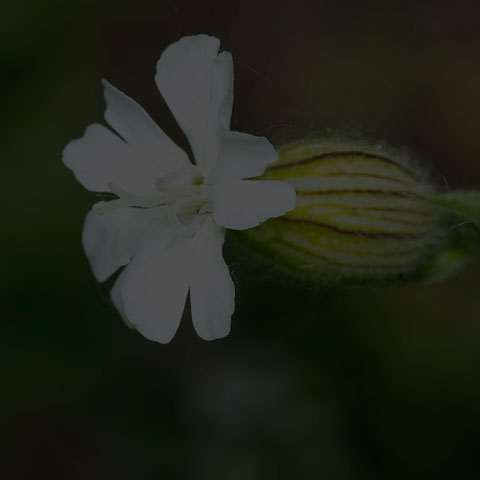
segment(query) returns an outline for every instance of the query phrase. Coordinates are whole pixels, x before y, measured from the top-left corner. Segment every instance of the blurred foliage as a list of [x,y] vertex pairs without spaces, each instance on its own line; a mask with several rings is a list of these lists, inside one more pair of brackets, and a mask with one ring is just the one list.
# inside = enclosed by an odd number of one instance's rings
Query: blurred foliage
[[6,447],[1,450],[1,479],[84,478],[150,479],[164,475],[188,479],[418,479],[479,479],[478,454],[480,422],[480,305],[478,301],[478,261],[444,284],[344,290],[309,288],[279,277],[231,244],[226,253],[237,283],[237,305],[231,336],[209,344],[196,337],[187,314],[173,343],[165,346],[149,342],[124,326],[109,299],[110,284],[97,285],[79,244],[83,218],[96,196],[84,191],[61,162],[61,150],[72,139],[81,136],[87,124],[102,120],[101,76],[106,78],[141,103],[173,138],[183,145],[185,141],[152,82],[156,59],[167,45],[185,33],[216,34],[236,61],[234,128],[258,134],[287,136],[319,128],[355,125],[379,137],[414,148],[453,188],[479,188],[478,112],[480,108],[480,37],[478,5],[466,2],[419,2],[277,1],[228,3],[214,0],[77,1],[6,1],[0,4],[1,175],[4,195],[1,245],[3,316],[0,333],[2,392],[0,425]]

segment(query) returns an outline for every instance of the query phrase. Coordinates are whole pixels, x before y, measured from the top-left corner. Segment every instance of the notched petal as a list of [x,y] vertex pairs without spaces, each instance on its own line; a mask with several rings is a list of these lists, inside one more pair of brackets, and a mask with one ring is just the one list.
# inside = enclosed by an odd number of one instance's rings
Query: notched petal
[[97,281],[102,282],[112,275],[117,269],[129,262],[119,254],[116,244],[117,236],[123,225],[129,221],[135,214],[134,210],[130,208],[125,208],[109,209],[102,214],[94,213],[106,202],[100,202],[95,205],[93,210],[86,215],[82,235],[82,244],[92,269]]
[[198,335],[205,340],[212,340],[226,336],[230,331],[231,317],[234,311],[235,303],[235,290],[229,271],[222,254],[222,246],[224,242],[224,230],[216,225],[211,218],[207,216],[193,241],[192,250],[192,262],[190,295],[193,324]]
[[136,168],[142,168],[151,176],[158,177],[190,163],[185,152],[174,143],[153,120],[145,110],[138,103],[103,79],[102,84],[104,88],[104,96],[107,107],[105,111],[105,120],[131,147],[136,152],[137,162]]
[[144,336],[148,339],[162,343],[169,343],[178,329],[184,308],[189,286],[189,270],[191,258],[190,254],[191,250],[190,239],[180,239],[171,246],[157,255],[153,249],[135,258],[128,267],[120,289],[124,312],[129,322]]
[[233,63],[230,55],[226,52],[218,54],[220,42],[217,38],[204,35],[198,35],[183,38],[169,46],[162,54],[157,64],[156,83],[162,95],[174,116],[187,137],[192,148],[197,165],[205,172],[214,164],[218,156],[220,134],[229,127],[233,98]]
[[88,190],[99,192],[110,192],[109,185],[113,179],[124,179],[132,165],[130,151],[127,144],[116,135],[105,127],[99,124],[91,124],[86,130],[82,138],[73,140],[64,148],[62,160],[67,167],[71,169],[79,182]]

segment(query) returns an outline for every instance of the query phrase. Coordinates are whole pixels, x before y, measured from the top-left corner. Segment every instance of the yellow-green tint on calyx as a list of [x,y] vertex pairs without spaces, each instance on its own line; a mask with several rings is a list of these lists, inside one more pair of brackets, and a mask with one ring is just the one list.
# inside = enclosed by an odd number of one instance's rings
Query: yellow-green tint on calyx
[[243,238],[255,249],[295,271],[328,279],[332,278],[369,279],[398,278],[409,274],[427,257],[429,248],[436,242],[438,230],[438,214],[436,209],[425,200],[434,190],[423,174],[406,161],[393,158],[392,154],[348,144],[333,146],[326,142],[318,141],[288,146],[280,149],[278,162],[268,168],[261,179],[285,181],[296,189],[296,208],[282,217],[271,219],[260,226],[245,233]]

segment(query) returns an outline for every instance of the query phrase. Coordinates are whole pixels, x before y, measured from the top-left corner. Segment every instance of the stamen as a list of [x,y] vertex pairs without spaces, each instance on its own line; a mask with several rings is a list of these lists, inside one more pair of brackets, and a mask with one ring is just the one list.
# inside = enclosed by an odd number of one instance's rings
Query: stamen
[[198,213],[201,215],[207,213],[211,212],[211,205],[208,203],[204,203],[202,207],[200,209]]
[[200,194],[199,186],[191,185],[180,185],[174,184],[176,185],[166,185],[161,187],[160,192],[170,199],[170,203],[180,198],[188,196],[189,197]]
[[[114,255],[121,264],[128,264],[131,260],[122,256],[118,250],[118,241],[132,223],[143,217],[155,217],[161,214],[166,216],[172,228],[176,230],[178,235],[191,237],[195,235],[197,223],[195,219],[197,214],[204,214],[210,211],[210,205],[206,200],[205,194],[201,184],[203,177],[199,174],[196,178],[192,174],[197,174],[201,171],[195,166],[191,165],[180,168],[161,177],[154,182],[159,193],[147,196],[138,196],[127,191],[113,182],[109,184],[110,190],[120,198],[109,203],[117,202],[115,207],[142,207],[139,212],[135,214],[121,226],[114,238]],[[198,180],[198,184],[186,183],[171,183],[187,176],[191,175],[189,181]],[[180,216],[188,217],[188,226],[179,218]],[[98,206],[99,211],[103,210]]]
[[[168,219],[172,227],[176,229],[178,233],[184,236],[192,236],[196,233],[196,229],[191,226],[187,226],[181,222],[178,216],[181,208],[184,208],[183,214],[189,213],[193,213],[203,202],[203,199],[198,195],[190,197],[188,197],[177,201],[169,208],[168,213]],[[185,207],[189,206],[191,208],[185,211]],[[188,211],[193,208],[193,212]]]
[[162,176],[155,181],[155,185],[157,189],[161,189],[164,185],[169,184],[181,179],[189,174],[194,178],[201,177],[201,173],[197,166],[191,165],[187,165],[166,174]]

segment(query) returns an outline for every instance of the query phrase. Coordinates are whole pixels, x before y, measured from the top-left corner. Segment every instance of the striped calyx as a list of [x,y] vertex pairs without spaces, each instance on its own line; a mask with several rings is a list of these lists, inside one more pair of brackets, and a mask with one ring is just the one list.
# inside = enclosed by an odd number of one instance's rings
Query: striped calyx
[[279,160],[268,168],[261,179],[285,181],[296,189],[296,208],[281,217],[271,219],[256,228],[243,232],[240,239],[244,245],[268,257],[276,263],[303,275],[313,276],[327,284],[341,280],[370,281],[411,277],[436,250],[441,231],[438,210],[424,199],[435,192],[425,173],[402,152],[383,145],[379,146],[327,139],[295,143],[279,148]]

